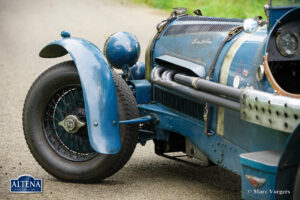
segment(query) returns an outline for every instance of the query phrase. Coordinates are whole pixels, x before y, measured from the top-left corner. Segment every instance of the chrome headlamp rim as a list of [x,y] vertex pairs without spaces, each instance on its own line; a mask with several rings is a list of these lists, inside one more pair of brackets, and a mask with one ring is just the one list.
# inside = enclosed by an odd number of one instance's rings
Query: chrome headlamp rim
[[243,30],[247,33],[252,33],[256,32],[259,27],[258,21],[254,18],[248,18],[244,20],[243,25]]

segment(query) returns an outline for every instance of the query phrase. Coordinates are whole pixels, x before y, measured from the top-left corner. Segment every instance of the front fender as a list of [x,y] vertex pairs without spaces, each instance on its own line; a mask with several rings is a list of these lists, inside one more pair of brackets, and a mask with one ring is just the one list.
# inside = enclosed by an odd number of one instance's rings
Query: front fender
[[291,199],[294,186],[295,179],[297,172],[297,170],[300,164],[300,158],[299,154],[300,148],[300,122],[297,127],[287,140],[282,152],[279,162],[277,170],[276,184],[276,188],[274,188],[278,191],[289,191],[291,192],[285,195],[280,195],[278,192],[276,196],[280,198],[278,199]]
[[96,152],[106,154],[113,154],[118,153],[121,147],[120,132],[118,116],[118,109],[116,91],[110,67],[101,51],[93,44],[83,39],[77,38],[63,38],[65,39],[55,41],[50,43],[40,51],[40,56],[44,58],[53,58],[62,56],[68,53],[70,54],[74,61],[78,71],[81,83],[84,99],[89,140],[92,147]]

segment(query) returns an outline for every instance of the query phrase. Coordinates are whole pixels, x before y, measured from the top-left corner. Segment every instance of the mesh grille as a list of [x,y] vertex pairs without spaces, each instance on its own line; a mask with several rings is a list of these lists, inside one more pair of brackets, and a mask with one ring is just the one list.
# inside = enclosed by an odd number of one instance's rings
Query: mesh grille
[[245,20],[241,19],[227,18],[222,18],[210,17],[198,16],[194,16],[188,15],[190,16],[185,16],[177,20],[180,21],[208,21],[225,22],[237,22],[241,23]]
[[184,16],[176,21],[171,25],[168,27],[164,34],[165,36],[172,35],[190,33],[211,32],[228,32],[236,27],[241,26],[242,26],[243,19],[219,18],[210,17],[194,16]]
[[187,99],[178,96],[171,93],[165,91],[157,87],[154,87],[154,100],[159,103],[160,103],[165,106],[183,113],[199,120],[203,120],[203,113],[204,105],[199,103],[196,103]]
[[169,35],[179,34],[190,33],[209,32],[227,32],[231,30],[235,27],[237,27],[237,25],[223,24],[194,24],[190,25],[180,25],[170,26],[166,31],[164,35],[166,36]]

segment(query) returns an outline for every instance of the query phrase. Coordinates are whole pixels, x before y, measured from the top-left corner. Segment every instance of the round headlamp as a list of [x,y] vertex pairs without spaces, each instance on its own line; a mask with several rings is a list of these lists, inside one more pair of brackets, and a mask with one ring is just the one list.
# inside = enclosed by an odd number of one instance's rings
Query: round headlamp
[[283,32],[278,35],[276,39],[276,44],[277,48],[282,55],[288,57],[290,57],[296,55],[299,48],[299,38],[297,34],[296,33],[288,32]]
[[104,54],[106,57],[108,61],[114,68],[121,69],[125,66],[130,67],[134,65],[137,61],[139,57],[140,53],[140,45],[136,37],[131,34],[127,32],[119,32],[112,34],[106,41],[104,47]]

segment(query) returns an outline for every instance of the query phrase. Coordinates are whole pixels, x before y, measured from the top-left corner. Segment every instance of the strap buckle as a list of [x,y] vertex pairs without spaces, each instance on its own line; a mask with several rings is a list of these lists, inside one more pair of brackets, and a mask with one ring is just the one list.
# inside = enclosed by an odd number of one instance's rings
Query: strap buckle
[[205,104],[203,117],[204,121],[204,133],[209,136],[213,135],[214,134],[210,132],[208,126],[209,115],[208,117],[209,113],[209,110],[207,102]]

